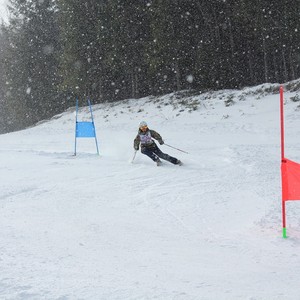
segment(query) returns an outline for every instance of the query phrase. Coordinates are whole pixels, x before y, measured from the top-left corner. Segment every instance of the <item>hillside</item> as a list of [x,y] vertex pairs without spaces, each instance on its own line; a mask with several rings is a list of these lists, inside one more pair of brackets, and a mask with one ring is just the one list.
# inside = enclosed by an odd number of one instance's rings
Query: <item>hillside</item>
[[[100,156],[96,155],[95,142],[89,139],[78,139],[78,155],[73,157],[75,118],[74,108],[34,127],[0,136],[1,181],[0,240],[0,299],[55,299],[59,300],[88,299],[168,299],[172,300],[209,299],[254,299],[293,300],[299,297],[300,203],[295,201],[287,204],[288,239],[281,238],[280,134],[279,123],[279,100],[278,85],[263,85],[241,90],[230,90],[198,94],[188,91],[157,97],[149,97],[93,106]],[[148,121],[149,127],[159,131],[166,143],[190,153],[185,154],[163,145],[161,150],[182,160],[184,164],[181,168],[165,162],[159,168],[148,158],[139,152],[132,164],[133,142],[140,120]],[[286,127],[286,157],[300,162],[298,81],[286,85],[285,101]],[[89,120],[88,110],[84,106],[80,111],[79,120]]]

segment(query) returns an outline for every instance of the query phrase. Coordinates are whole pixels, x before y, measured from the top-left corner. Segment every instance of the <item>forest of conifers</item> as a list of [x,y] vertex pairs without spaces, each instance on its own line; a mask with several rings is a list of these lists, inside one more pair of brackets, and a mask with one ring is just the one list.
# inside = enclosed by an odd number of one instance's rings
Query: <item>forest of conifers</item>
[[212,89],[237,88],[268,82],[285,82],[300,77],[300,0],[43,0],[9,0],[9,21],[1,26],[0,37],[0,133],[23,128],[43,119],[48,118],[75,104],[75,96],[84,101],[89,96],[94,103],[163,94],[180,90],[191,89],[201,91]]

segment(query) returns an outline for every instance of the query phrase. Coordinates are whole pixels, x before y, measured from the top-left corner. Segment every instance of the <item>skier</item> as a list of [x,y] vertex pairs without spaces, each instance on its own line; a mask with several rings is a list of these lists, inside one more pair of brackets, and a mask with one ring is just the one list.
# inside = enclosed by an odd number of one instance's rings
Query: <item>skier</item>
[[160,134],[153,130],[149,129],[147,123],[143,121],[139,124],[139,128],[138,133],[135,139],[134,140],[134,148],[136,151],[139,150],[139,146],[141,143],[141,152],[146,155],[149,156],[159,167],[162,163],[159,158],[166,160],[176,165],[182,165],[182,162],[176,158],[162,152],[158,147],[152,138],[156,139],[159,143],[161,145],[165,144]]

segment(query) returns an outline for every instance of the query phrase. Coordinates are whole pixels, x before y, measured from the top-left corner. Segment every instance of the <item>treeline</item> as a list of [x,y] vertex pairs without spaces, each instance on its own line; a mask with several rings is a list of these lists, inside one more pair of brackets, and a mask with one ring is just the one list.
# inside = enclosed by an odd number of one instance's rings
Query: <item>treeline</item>
[[298,78],[300,74],[300,0],[138,0],[10,0],[9,7],[10,12],[9,23],[1,25],[0,40],[0,133],[19,129],[56,114],[75,104],[75,97],[82,99],[91,98],[94,103],[161,94],[184,89],[206,90],[210,89],[237,88],[267,82],[284,82]]

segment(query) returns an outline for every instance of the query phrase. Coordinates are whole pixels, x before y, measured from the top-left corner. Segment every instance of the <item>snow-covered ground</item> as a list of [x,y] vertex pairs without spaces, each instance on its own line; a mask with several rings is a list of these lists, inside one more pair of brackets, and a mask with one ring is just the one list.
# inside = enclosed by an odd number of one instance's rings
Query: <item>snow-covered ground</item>
[[[300,298],[300,201],[287,202],[287,239],[282,238],[281,209],[279,94],[259,92],[267,85],[240,91],[222,91],[183,98],[180,93],[158,98],[153,97],[93,106],[100,153],[98,157],[93,139],[78,139],[78,156],[73,156],[75,118],[74,109],[29,129],[0,136],[0,188],[0,299],[55,299],[59,300],[88,299],[139,299],[188,300],[193,299],[292,300]],[[165,152],[185,162],[181,168],[165,161],[160,168],[139,152],[132,164],[133,140],[142,119],[161,134],[166,143],[189,153],[185,154],[164,145],[159,147]],[[290,100],[297,92],[287,92],[285,96],[286,130],[286,157],[300,162],[300,132],[299,103]],[[88,110],[84,108],[80,110],[79,120],[89,120]],[[234,100],[234,105],[226,107],[225,100]]]

